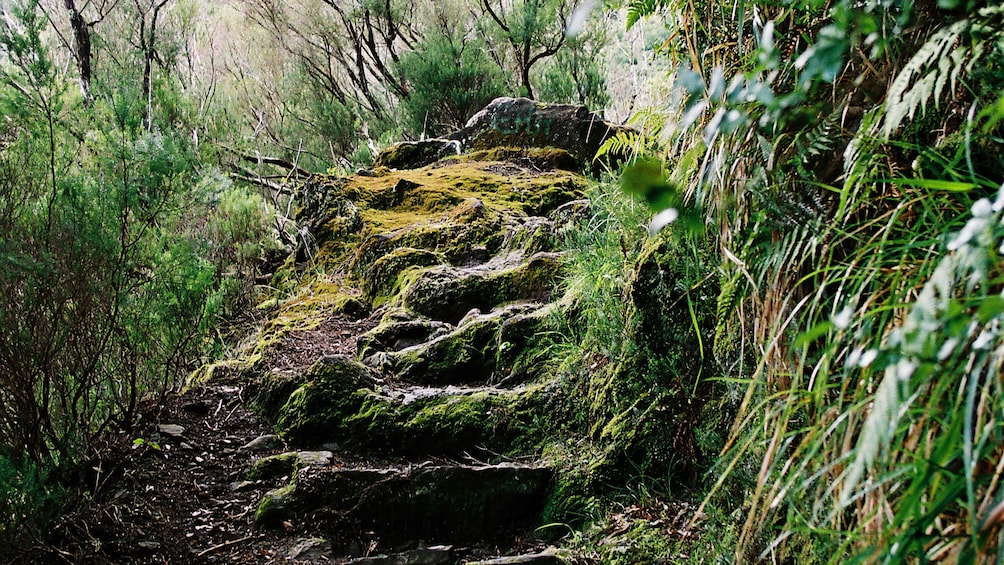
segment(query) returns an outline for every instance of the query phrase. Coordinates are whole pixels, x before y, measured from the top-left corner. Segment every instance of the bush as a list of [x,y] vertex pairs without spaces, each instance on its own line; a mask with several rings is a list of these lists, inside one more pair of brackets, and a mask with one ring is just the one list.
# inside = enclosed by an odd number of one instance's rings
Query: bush
[[481,39],[455,38],[443,35],[435,35],[401,58],[400,71],[409,85],[409,95],[401,103],[407,117],[408,132],[415,136],[437,136],[462,127],[471,116],[489,103],[493,99],[506,93],[505,81],[499,67],[490,61],[486,53],[487,47]]
[[20,462],[0,450],[0,514],[3,518],[0,522],[0,554],[9,557],[15,556],[19,548],[23,549],[32,543],[44,538],[45,533],[63,509],[67,493],[61,488],[48,480],[48,474],[45,468],[29,462]]

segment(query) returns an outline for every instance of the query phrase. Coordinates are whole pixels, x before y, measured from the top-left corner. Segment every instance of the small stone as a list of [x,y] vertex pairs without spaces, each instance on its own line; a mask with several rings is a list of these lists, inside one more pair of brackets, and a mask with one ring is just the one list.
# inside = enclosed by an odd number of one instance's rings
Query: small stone
[[450,565],[453,561],[452,546],[432,546],[389,555],[380,555],[349,560],[346,565]]
[[181,449],[186,450],[190,450],[194,449],[192,445],[186,442],[181,442],[178,447]]
[[159,549],[161,545],[159,542],[153,541],[140,541],[137,545],[142,549],[151,551]]
[[566,565],[565,561],[557,556],[555,548],[549,548],[539,553],[514,556],[507,556],[472,562],[467,565]]
[[158,431],[163,434],[174,437],[181,437],[186,429],[183,426],[175,424],[158,424]]
[[286,554],[286,558],[290,559],[294,561],[301,560],[311,560],[330,559],[330,552],[331,545],[327,540],[319,538],[302,538],[295,541]]
[[328,465],[334,458],[334,454],[330,451],[298,451],[297,456],[298,462],[296,467],[301,468],[309,466],[315,466],[315,467]]
[[246,480],[237,481],[230,483],[229,488],[230,492],[242,492],[250,490],[255,486],[255,482]]
[[269,451],[283,448],[283,441],[277,435],[271,434],[266,434],[252,440],[238,449],[238,452],[254,452]]

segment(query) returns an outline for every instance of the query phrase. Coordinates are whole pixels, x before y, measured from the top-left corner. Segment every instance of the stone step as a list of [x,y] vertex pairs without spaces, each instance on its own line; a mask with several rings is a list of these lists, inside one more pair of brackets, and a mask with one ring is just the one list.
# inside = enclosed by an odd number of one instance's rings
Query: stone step
[[531,531],[538,526],[552,479],[552,470],[546,467],[513,463],[490,465],[445,465],[427,461],[419,464],[388,467],[351,468],[332,465],[303,467],[297,474],[294,482],[266,494],[255,520],[267,527],[282,527],[284,522],[305,523],[331,541],[335,555],[351,555],[356,547],[368,547],[374,552],[382,553],[422,542],[451,545],[464,544],[509,544],[517,533]]
[[502,453],[511,453],[517,438],[529,444],[528,438],[546,429],[543,406],[549,399],[547,385],[524,385],[507,388],[488,386],[457,386],[427,387],[378,384],[370,369],[348,358],[331,356],[323,358],[309,370],[299,386],[272,386],[264,403],[275,405],[276,430],[287,442],[303,448],[350,449],[354,451],[404,456],[455,455],[481,447]]

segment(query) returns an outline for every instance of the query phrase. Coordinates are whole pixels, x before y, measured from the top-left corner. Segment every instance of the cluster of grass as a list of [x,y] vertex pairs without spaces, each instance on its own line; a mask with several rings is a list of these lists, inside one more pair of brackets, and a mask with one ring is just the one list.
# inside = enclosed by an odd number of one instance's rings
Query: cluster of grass
[[[695,561],[894,562],[999,562],[1004,559],[1001,445],[1002,423],[1002,261],[1004,237],[1001,144],[1000,56],[1004,28],[1001,7],[914,7],[912,3],[838,2],[824,10],[809,2],[729,8],[714,3],[705,14],[692,5],[658,2],[630,2],[633,15],[668,14],[687,41],[667,46],[667,55],[692,65],[677,74],[682,106],[640,145],[669,163],[662,172],[643,159],[627,171],[630,191],[690,222],[700,212],[720,256],[714,355],[722,375],[719,389],[737,408],[718,458],[705,476],[703,505],[694,514],[705,526]],[[584,335],[623,354],[640,350],[625,314],[623,286],[590,287],[610,294],[591,305],[607,314],[593,314]],[[583,273],[622,272],[629,260],[577,264]],[[622,230],[591,241],[615,258]],[[872,84],[876,76],[892,77],[887,86]]]
[[[665,2],[629,2],[634,20],[649,14],[668,14],[682,42],[664,44],[666,57],[687,62],[676,76],[682,102],[661,118],[643,120],[658,127],[636,141],[641,153],[663,158],[664,167],[643,158],[627,169],[621,185],[659,211],[653,229],[675,219],[678,233],[703,223],[718,260],[685,253],[678,257],[693,273],[713,272],[718,281],[714,344],[706,350],[718,363],[717,387],[729,427],[703,430],[705,446],[721,452],[691,493],[704,501],[693,517],[704,533],[689,548],[690,562],[999,562],[1004,559],[1001,445],[1004,398],[1001,394],[1004,230],[1000,120],[1004,118],[998,74],[1004,25],[1001,7],[958,6],[835,2],[824,10],[812,3],[695,6]],[[601,193],[593,222],[577,236],[573,283],[584,306],[574,355],[588,366],[639,356],[653,336],[636,331],[634,308],[654,308],[652,303],[631,305],[631,273],[645,249],[646,209],[639,204],[605,212]],[[623,429],[642,427],[648,411],[619,412],[629,423]],[[673,562],[680,544],[640,553]],[[590,410],[590,430],[608,426],[604,410]],[[660,478],[649,476],[642,483],[665,495]],[[642,380],[649,388],[637,394],[657,393],[660,380]],[[602,396],[607,409],[618,399]],[[586,541],[584,551],[603,552]],[[653,452],[668,447],[650,441]]]

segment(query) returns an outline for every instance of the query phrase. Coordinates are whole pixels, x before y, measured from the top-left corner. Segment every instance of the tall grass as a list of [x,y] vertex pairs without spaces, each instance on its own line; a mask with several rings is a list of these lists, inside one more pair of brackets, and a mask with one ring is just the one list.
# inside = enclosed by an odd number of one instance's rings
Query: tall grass
[[[702,510],[714,515],[724,490],[744,493],[737,541],[720,550],[728,561],[861,562],[998,562],[1004,560],[1001,426],[1004,413],[1000,373],[1004,349],[1001,339],[1004,192],[1001,187],[999,73],[1004,31],[1001,7],[979,8],[963,14],[910,3],[835,2],[827,15],[807,3],[795,2],[780,8],[745,2],[731,13],[739,30],[752,18],[753,32],[736,30],[730,43],[711,34],[690,36],[684,58],[695,71],[682,71],[677,79],[686,91],[675,130],[654,133],[669,143],[664,155],[677,166],[680,189],[707,213],[707,222],[716,226],[723,260],[717,353],[731,382],[745,387],[739,410],[718,466],[719,473]],[[673,5],[675,19],[699,30],[704,17],[694,6]],[[705,56],[738,47],[741,53],[721,62]],[[668,2],[631,3],[651,13]],[[741,69],[729,80],[722,69]]]

